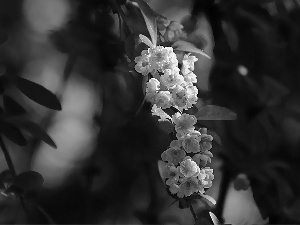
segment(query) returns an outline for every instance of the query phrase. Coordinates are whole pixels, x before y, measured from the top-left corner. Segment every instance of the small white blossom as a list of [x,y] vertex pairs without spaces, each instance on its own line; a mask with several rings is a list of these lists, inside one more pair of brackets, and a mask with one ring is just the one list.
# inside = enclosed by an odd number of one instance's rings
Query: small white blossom
[[172,99],[172,96],[170,92],[168,91],[161,91],[157,93],[155,97],[155,105],[156,103],[157,107],[159,107],[163,109],[170,108],[172,104],[171,97]]
[[141,56],[136,57],[135,60],[136,65],[135,66],[135,70],[145,76],[149,74],[151,71],[152,73],[154,69],[151,64],[150,59],[150,55],[149,55],[147,50],[143,50],[141,54]]
[[146,84],[146,100],[152,103],[153,104],[155,104],[156,99],[156,95],[160,87],[160,83],[157,79],[153,78],[151,78]]
[[156,106],[158,105],[154,104],[152,107],[152,110],[151,111],[153,116],[156,116],[161,117],[157,120],[160,121],[168,121],[172,120],[172,118],[160,108]]
[[199,175],[200,171],[200,169],[196,163],[196,162],[193,161],[191,157],[188,156],[183,159],[183,160],[180,164],[179,170],[186,178],[193,177],[197,177]]
[[163,161],[167,161],[168,163],[172,163],[176,166],[179,163],[185,158],[186,154],[184,150],[177,148],[169,148],[161,154],[161,157]]
[[194,131],[183,136],[179,139],[182,140],[182,145],[184,149],[187,153],[196,153],[200,152],[200,145],[199,143],[201,139],[201,135],[200,132],[196,131]]
[[173,70],[169,69],[167,69],[163,72],[165,73],[160,77],[160,82],[169,89],[172,88],[173,88],[178,85],[181,85],[184,81],[184,77],[177,72]]
[[184,135],[193,131],[195,127],[193,126],[197,123],[197,119],[194,115],[175,113],[172,118],[173,123],[175,123],[175,128],[176,132],[180,134],[180,135]]
[[194,69],[194,64],[197,60],[198,62],[198,58],[194,56],[191,56],[189,52],[188,54],[185,54],[183,59],[182,62],[182,67],[184,67],[184,70],[188,70],[187,69],[191,71],[195,70]]

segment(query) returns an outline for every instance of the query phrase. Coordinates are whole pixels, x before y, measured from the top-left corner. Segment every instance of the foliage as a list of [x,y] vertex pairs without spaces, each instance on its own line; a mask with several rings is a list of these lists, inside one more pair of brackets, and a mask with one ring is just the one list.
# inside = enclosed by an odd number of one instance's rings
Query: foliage
[[[283,122],[289,119],[299,122],[299,34],[299,3],[291,0],[293,8],[287,9],[287,1],[269,0],[264,1],[244,0],[194,0],[190,16],[182,22],[172,21],[156,12],[143,0],[77,0],[70,20],[64,27],[51,32],[50,38],[55,47],[68,57],[62,77],[63,90],[74,70],[98,86],[103,109],[95,114],[94,123],[100,127],[95,148],[90,159],[81,171],[84,182],[72,182],[58,190],[48,192],[42,188],[44,180],[41,174],[34,171],[17,172],[6,139],[16,145],[28,147],[31,159],[37,145],[32,145],[32,140],[41,140],[53,148],[60,149],[46,132],[55,114],[52,110],[46,117],[46,123],[33,122],[30,112],[23,99],[11,94],[12,90],[49,109],[58,111],[63,110],[61,103],[62,90],[53,93],[45,87],[21,76],[27,59],[17,60],[10,56],[9,43],[10,33],[17,28],[16,24],[21,23],[21,5],[15,1],[0,1],[0,42],[3,48],[0,54],[0,91],[3,102],[0,108],[0,146],[8,166],[0,175],[0,193],[10,200],[19,199],[30,223],[98,223],[109,219],[116,223],[127,217],[133,189],[142,189],[150,199],[146,209],[135,208],[133,213],[143,224],[163,223],[158,215],[163,208],[159,194],[164,187],[169,196],[177,202],[180,209],[189,208],[197,224],[223,224],[223,207],[229,185],[232,181],[236,190],[247,190],[250,186],[262,217],[269,218],[270,223],[299,223],[299,181],[295,178],[299,169],[299,140],[291,144]],[[222,178],[219,197],[216,201],[204,192],[213,184],[213,172],[206,165],[212,161],[212,143],[222,144],[222,152],[216,154],[222,161]],[[203,57],[215,60],[210,76],[210,92],[198,90],[196,77],[202,74],[194,74],[194,63]],[[197,28],[197,20],[202,16],[206,17],[212,29],[214,44],[214,55],[209,55],[203,51],[207,40],[199,38],[193,43],[191,35]],[[95,191],[92,184],[105,173],[110,173],[108,181]],[[198,211],[193,208],[200,203],[206,208]],[[89,64],[96,72],[82,72],[90,69]]]

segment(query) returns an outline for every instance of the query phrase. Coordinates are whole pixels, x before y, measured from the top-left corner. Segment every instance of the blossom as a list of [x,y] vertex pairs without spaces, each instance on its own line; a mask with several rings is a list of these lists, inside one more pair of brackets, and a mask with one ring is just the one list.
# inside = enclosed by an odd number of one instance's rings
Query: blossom
[[183,159],[183,160],[180,164],[179,170],[183,176],[187,178],[192,177],[197,177],[199,175],[200,171],[200,169],[196,163],[196,162],[193,161],[191,157],[188,156]]
[[148,92],[153,92],[151,93],[156,92],[158,91],[160,86],[160,82],[156,79],[155,78],[151,78],[147,83],[146,86],[147,84],[146,91]]
[[151,78],[146,84],[146,100],[152,103],[153,104],[154,104],[156,99],[156,95],[160,87],[160,83],[157,79],[153,78]]
[[174,104],[175,105],[177,106],[179,110],[187,109],[192,107],[193,105],[197,103],[198,97],[197,98],[198,90],[198,89],[190,83],[183,83],[182,85],[178,85],[171,91]]
[[169,163],[167,164],[166,165],[163,170],[163,177],[168,180],[166,180],[166,184],[169,185],[176,183],[179,179],[180,175],[179,173],[179,169],[175,167],[173,163]]
[[201,140],[201,136],[200,132],[196,131],[194,131],[189,133],[179,138],[182,140],[182,145],[184,149],[187,153],[191,153],[191,152],[195,153],[200,152],[200,148],[199,141]]
[[210,188],[212,185],[212,181],[214,178],[213,171],[214,170],[208,167],[207,167],[203,169],[201,169],[200,174],[202,174],[197,177],[200,177],[201,182],[204,188]]
[[150,55],[149,55],[147,50],[143,50],[141,54],[141,56],[136,57],[135,60],[136,65],[135,66],[135,70],[145,76],[147,75],[154,70],[153,66],[151,64],[150,59]]
[[161,117],[157,120],[160,121],[167,121],[172,119],[171,117],[155,104],[152,106],[152,110],[151,111],[153,116],[156,116]]
[[198,90],[195,86],[191,85],[187,85],[189,86],[186,86],[186,97],[187,101],[186,104],[186,108],[184,109],[190,108],[195,104],[196,104],[198,99],[197,94],[198,96]]
[[188,71],[188,73],[183,74],[184,80],[185,82],[190,83],[197,83],[197,77],[192,71]]
[[180,140],[173,140],[172,142],[171,140],[170,147],[173,148],[181,148],[182,146],[182,141]]
[[167,161],[168,163],[172,163],[176,166],[177,165],[184,159],[186,155],[185,151],[179,148],[169,148],[161,154],[161,157],[163,161]]
[[180,191],[178,192],[182,192],[183,195],[187,197],[188,196],[189,196],[195,192],[198,192],[199,190],[199,180],[195,177],[188,177],[190,178],[185,178],[180,185]]
[[169,189],[172,194],[178,194],[176,195],[180,198],[184,197],[184,194],[181,189],[181,186],[177,184],[174,183],[170,185]]
[[212,143],[211,143],[213,139],[214,138],[210,135],[206,134],[201,134],[200,148],[200,152],[205,153],[203,152],[209,151],[212,147]]
[[207,151],[203,154],[196,154],[192,157],[195,162],[196,162],[198,166],[202,167],[206,166],[207,162],[211,163],[211,157],[213,157],[212,153],[209,151]]
[[198,58],[194,56],[191,56],[189,52],[188,54],[185,54],[182,61],[182,67],[183,69],[182,70],[184,74],[187,70],[193,71],[194,69],[194,64],[197,60],[198,62]]
[[177,55],[173,52],[173,48],[171,47],[156,46],[156,47],[148,49],[150,55],[149,57],[149,61],[150,63],[154,69],[160,71],[158,72],[163,72],[164,67],[165,67],[170,64],[170,62],[176,63],[175,58],[177,61],[176,56]]
[[176,21],[171,21],[169,25],[167,26],[166,31],[164,35],[164,37],[166,41],[173,42],[177,40],[181,37],[184,36],[183,31],[183,25]]
[[168,91],[161,91],[157,93],[155,97],[155,105],[156,103],[157,107],[159,107],[163,109],[170,108],[172,104],[171,99],[172,97],[170,92]]
[[175,71],[177,70],[166,69],[165,71],[164,69],[164,73],[160,78],[160,82],[169,89],[175,87],[177,85],[181,85],[184,81],[184,77],[177,72]]
[[173,123],[175,123],[175,129],[178,134],[183,135],[193,131],[195,127],[193,126],[197,123],[197,119],[194,115],[175,113],[172,118]]
[[179,107],[185,107],[186,105],[186,100],[187,102],[186,96],[186,92],[185,88],[181,85],[179,85],[175,87],[172,91],[172,96],[174,104]]

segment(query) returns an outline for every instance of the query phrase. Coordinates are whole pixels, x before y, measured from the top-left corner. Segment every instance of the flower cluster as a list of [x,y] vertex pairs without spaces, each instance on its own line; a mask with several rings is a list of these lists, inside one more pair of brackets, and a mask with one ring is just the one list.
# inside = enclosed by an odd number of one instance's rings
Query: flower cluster
[[[152,44],[150,40],[144,36],[140,35],[141,40],[150,47],[146,50],[142,51],[141,56],[135,58],[135,70],[145,76],[151,74],[152,78],[146,83],[146,100],[152,103],[152,115],[158,116],[160,121],[168,121],[174,125],[177,139],[172,141],[168,149],[161,154],[162,160],[166,162],[166,166],[163,170],[163,177],[171,193],[181,198],[189,196],[196,192],[202,194],[206,191],[203,189],[211,187],[214,177],[212,168],[205,167],[208,162],[210,163],[213,156],[210,150],[212,147],[212,136],[208,135],[206,127],[196,131],[195,126],[198,120],[195,116],[183,113],[183,110],[187,110],[197,103],[198,97],[198,90],[194,84],[197,83],[197,76],[193,73],[194,69],[194,64],[198,59],[189,53],[184,55],[179,70],[179,63],[176,55],[171,47],[156,46]],[[178,28],[175,23],[170,26],[169,33],[166,34],[168,39],[173,39],[172,32]],[[164,110],[171,107],[173,107],[180,111],[171,116],[167,114]]]
[[153,46],[141,52],[141,56],[135,58],[136,65],[135,66],[135,70],[143,75],[152,74],[153,78],[148,81],[146,85],[146,100],[150,102],[158,108],[165,109],[169,108],[173,106],[181,111],[192,107],[198,100],[197,93],[198,95],[198,90],[194,84],[197,83],[197,76],[193,73],[194,67],[194,63],[198,60],[195,56],[191,56],[190,53],[185,55],[182,61],[180,70],[178,66],[179,63],[172,47]]
[[181,198],[189,196],[194,193],[204,193],[204,188],[209,188],[212,184],[212,180],[214,179],[213,170],[206,166],[207,162],[211,162],[212,153],[209,151],[212,147],[211,142],[213,138],[207,134],[207,130],[204,128],[197,131],[194,126],[198,120],[193,115],[177,113],[172,116],[172,121],[175,125],[176,134],[177,140],[172,141],[169,148],[161,154],[162,160],[167,163],[163,171],[163,175],[171,193],[176,195]]

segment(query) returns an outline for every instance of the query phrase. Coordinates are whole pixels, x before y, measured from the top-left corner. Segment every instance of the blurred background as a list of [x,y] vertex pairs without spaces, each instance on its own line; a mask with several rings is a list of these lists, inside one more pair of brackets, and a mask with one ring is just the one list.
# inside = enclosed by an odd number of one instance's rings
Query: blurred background
[[[0,75],[20,76],[40,84],[57,95],[61,102],[62,112],[48,109],[32,101],[12,86],[6,86],[5,91],[27,110],[26,117],[40,125],[56,143],[57,150],[23,132],[29,142],[23,148],[4,138],[17,174],[31,170],[41,173],[45,181],[39,195],[29,196],[33,199],[26,202],[29,213],[24,211],[20,200],[0,195],[0,224],[175,224],[195,224],[190,209],[178,209],[178,202],[172,205],[173,199],[169,196],[159,175],[157,162],[171,141],[168,135],[158,126],[157,119],[151,116],[150,105],[145,104],[137,115],[135,115],[143,100],[142,79],[124,70],[120,60],[125,50],[120,37],[118,15],[110,11],[111,2],[107,0],[0,0],[1,41],[0,50]],[[226,107],[236,112],[238,116],[237,121],[204,121],[202,125],[219,134],[222,142],[221,146],[214,142],[212,151],[214,155],[210,167],[214,169],[215,179],[207,194],[220,201],[222,206],[217,206],[216,215],[223,215],[225,223],[238,224],[295,223],[300,222],[299,174],[300,106],[300,25],[300,1],[290,0],[281,1],[269,0],[215,0],[148,0],[149,6],[172,21],[181,21],[189,40],[211,56],[211,60],[199,55],[194,69],[198,77],[199,96],[205,104],[213,104]],[[207,210],[200,202],[194,207],[201,217],[207,218]],[[4,155],[0,153],[0,172],[8,169]],[[124,1],[114,1],[125,10]],[[199,224],[210,224],[209,220],[203,221]],[[134,18],[128,17],[128,21],[136,22]]]

